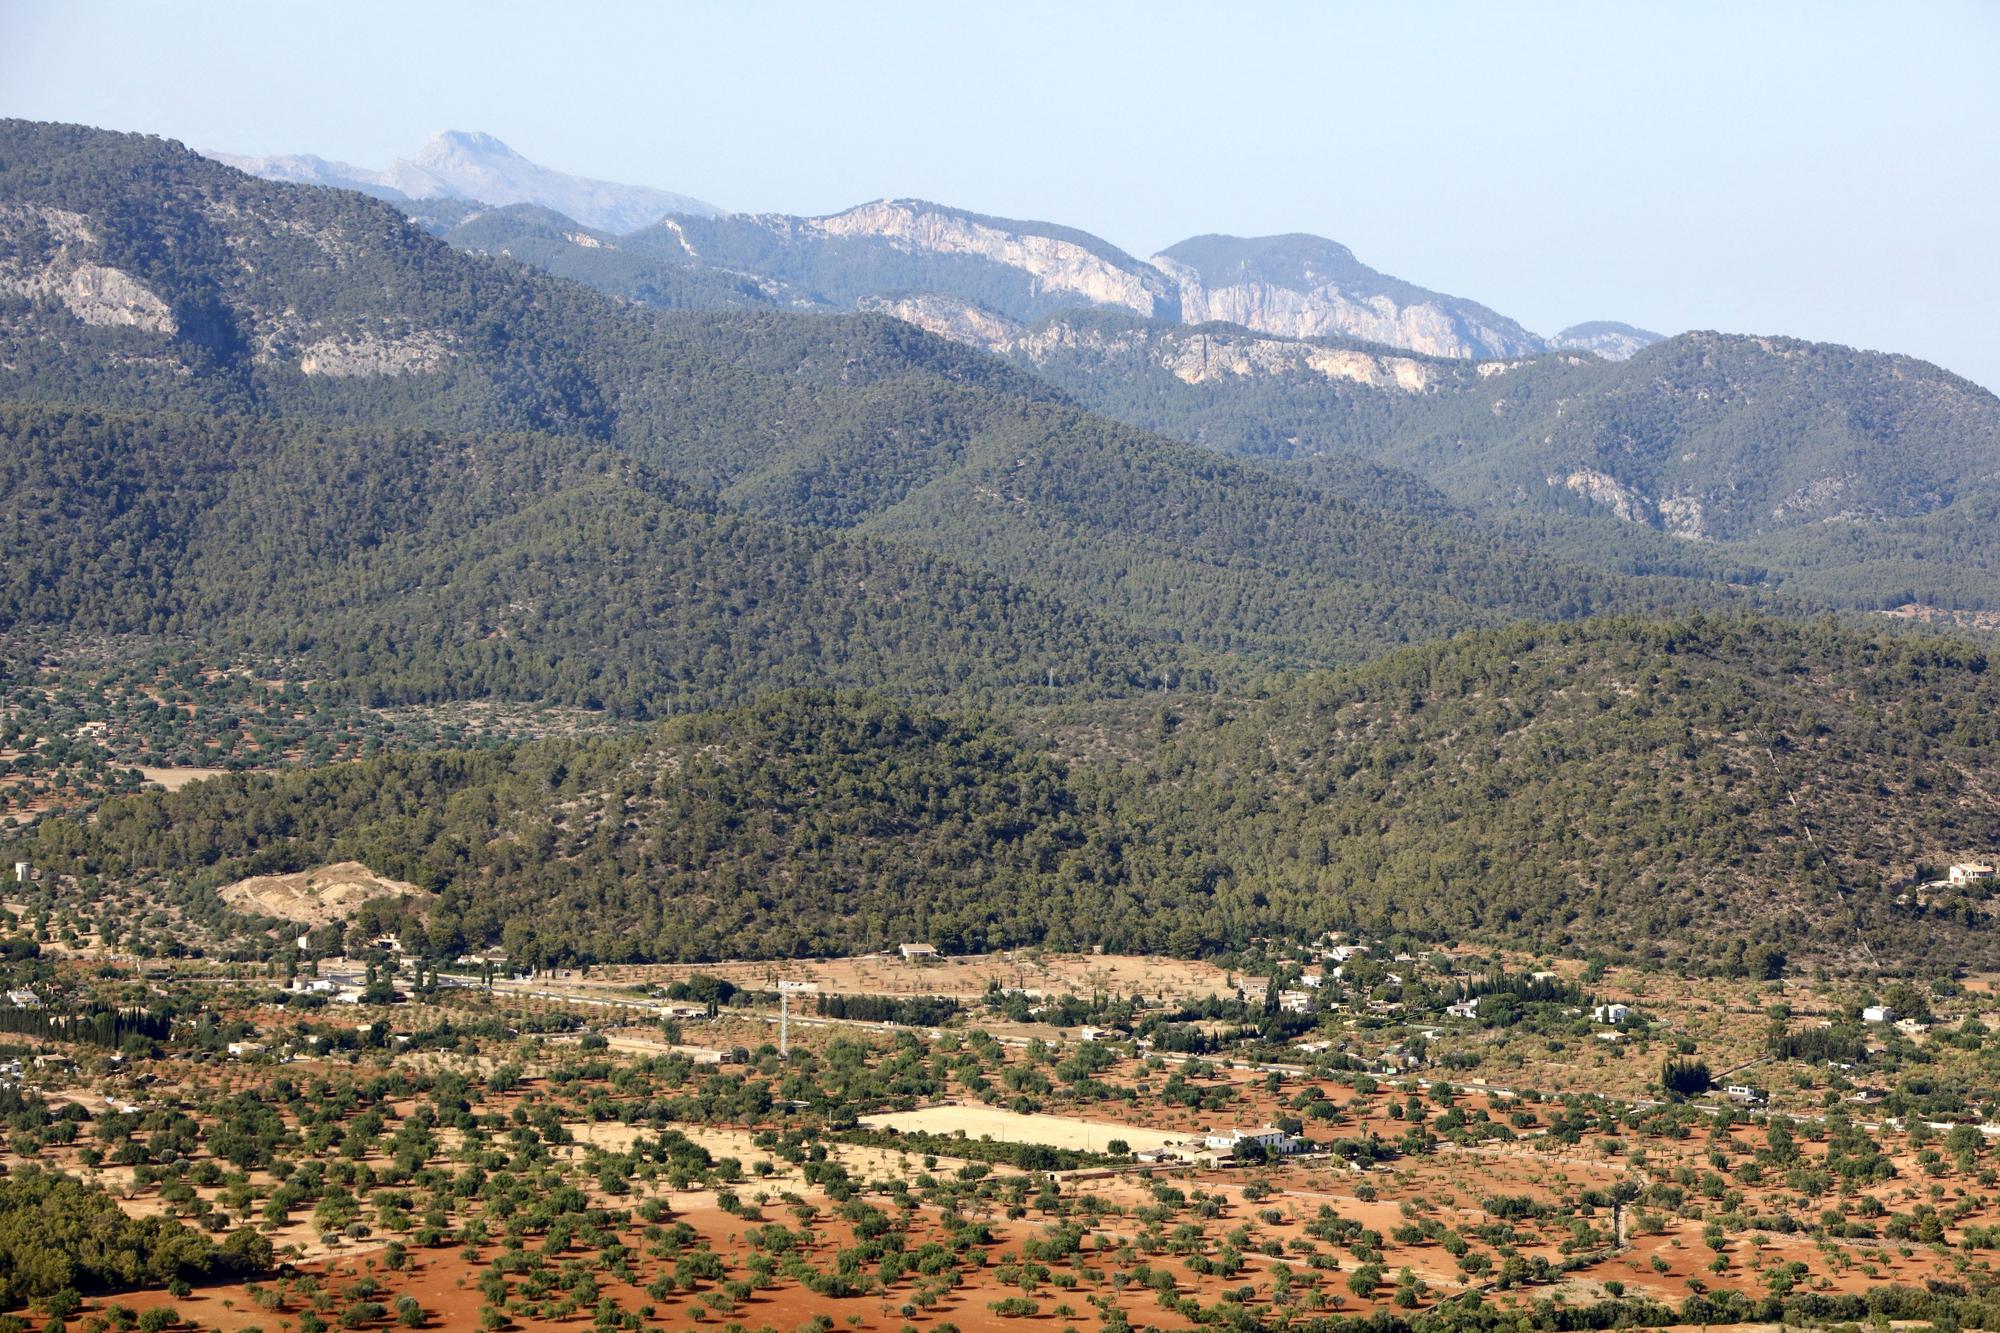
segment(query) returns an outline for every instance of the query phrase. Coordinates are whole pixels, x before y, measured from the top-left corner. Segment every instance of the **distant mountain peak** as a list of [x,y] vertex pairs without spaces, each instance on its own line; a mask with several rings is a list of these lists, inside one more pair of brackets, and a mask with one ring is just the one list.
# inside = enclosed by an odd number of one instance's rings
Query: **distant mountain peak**
[[447,151],[461,151],[517,158],[522,156],[494,135],[480,131],[446,130],[434,134],[420,151],[416,160],[420,161],[438,156]]
[[1666,340],[1664,335],[1617,321],[1596,320],[1576,324],[1562,330],[1548,340],[1551,348],[1588,351],[1609,360],[1625,360],[1643,348]]
[[595,230],[625,234],[653,224],[671,214],[717,217],[725,211],[693,197],[659,189],[586,178],[544,167],[530,160],[489,132],[447,129],[431,136],[413,158],[399,159],[380,171],[307,155],[262,157],[210,153],[219,161],[267,179],[349,188],[396,200],[461,199],[498,207],[524,203],[548,208]]

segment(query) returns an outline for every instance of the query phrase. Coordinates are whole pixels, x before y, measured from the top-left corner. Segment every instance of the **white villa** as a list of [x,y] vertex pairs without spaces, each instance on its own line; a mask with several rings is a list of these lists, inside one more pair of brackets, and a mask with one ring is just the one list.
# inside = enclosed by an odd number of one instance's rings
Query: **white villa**
[[1234,1155],[1243,1145],[1255,1145],[1273,1153],[1289,1155],[1303,1151],[1308,1146],[1302,1137],[1289,1134],[1274,1126],[1268,1125],[1254,1130],[1234,1129],[1226,1131],[1208,1131],[1203,1134],[1199,1146],[1208,1152],[1220,1156]]

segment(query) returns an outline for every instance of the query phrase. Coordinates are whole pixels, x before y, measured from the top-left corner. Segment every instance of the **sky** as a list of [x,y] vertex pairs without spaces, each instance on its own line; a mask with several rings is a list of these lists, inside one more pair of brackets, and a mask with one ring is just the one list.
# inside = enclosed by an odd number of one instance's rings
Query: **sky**
[[2000,379],[2000,3],[1994,3],[1404,3],[848,3],[522,4],[346,0],[333,5],[0,0],[0,114],[158,133],[198,148],[262,154],[305,152],[380,168],[443,129],[487,130],[530,158],[570,172],[673,189],[736,210],[819,214],[892,194],[1084,228],[1142,257],[1192,234],[1309,232],[1337,239],[1379,270],[1486,304],[1544,334],[1586,319],[1617,319],[1668,333],[1690,328],[1793,335],[1922,356],[1994,389]]

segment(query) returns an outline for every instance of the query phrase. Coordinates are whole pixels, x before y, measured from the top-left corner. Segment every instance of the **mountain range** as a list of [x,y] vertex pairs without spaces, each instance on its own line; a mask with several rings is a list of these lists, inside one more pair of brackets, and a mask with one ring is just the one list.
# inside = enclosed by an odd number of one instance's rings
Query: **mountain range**
[[217,152],[214,158],[266,179],[350,189],[400,202],[451,200],[494,206],[530,203],[566,214],[588,227],[620,232],[636,230],[671,214],[713,216],[722,211],[698,199],[669,191],[580,177],[535,164],[489,134],[447,130],[432,136],[412,158],[394,160],[386,169],[375,170],[309,155],[249,156]]
[[[494,690],[538,691],[575,678],[600,651],[582,621],[548,612],[589,593],[630,609],[631,629],[667,609],[665,590],[601,591],[636,550],[572,534],[566,580],[530,594],[496,577],[481,533],[528,541],[537,501],[563,509],[541,532],[567,532],[597,504],[719,509],[802,542],[815,529],[929,554],[988,591],[952,591],[941,605],[1045,599],[1024,640],[981,648],[975,676],[991,685],[1207,677],[1255,663],[1305,665],[1357,660],[1420,638],[1514,619],[1722,604],[1737,594],[1698,583],[1606,573],[1157,435],[1086,411],[1023,370],[885,316],[654,312],[515,266],[453,252],[379,200],[263,182],[155,141],[15,123],[3,135],[0,289],[20,294],[0,311],[0,398],[95,404],[122,414],[87,425],[19,417],[12,447],[32,452],[7,500],[14,519],[48,535],[60,569],[95,569],[114,558],[163,571],[109,590],[125,606],[106,622],[223,634],[236,646],[319,643],[361,687],[406,699],[410,641],[393,627],[441,617],[482,644],[433,648],[432,692],[459,698],[474,676]],[[218,587],[231,545],[264,530],[257,516],[309,509],[306,498],[280,499],[314,477],[269,418],[310,418],[342,430],[449,432],[433,445],[327,441],[326,458],[350,458],[367,473],[352,512],[328,503],[324,568],[304,559],[274,564],[255,604]],[[592,696],[638,712],[734,697],[749,681],[724,669],[696,688],[651,648]],[[534,478],[468,508],[478,490],[425,501],[451,474],[418,464],[435,448]],[[87,494],[138,507],[147,546],[105,548],[131,532],[56,518]],[[59,625],[82,615],[53,573],[20,564],[22,602]],[[564,437],[605,453],[600,464],[552,470],[529,437]],[[1073,661],[1035,644],[1047,625],[1075,625],[1097,645]],[[918,616],[940,588],[919,583],[869,614]],[[848,584],[770,585],[759,605],[776,609]],[[221,412],[247,419],[206,450],[192,421]],[[174,469],[178,450],[205,459],[213,500]],[[847,634],[898,641],[857,609],[835,616]],[[905,685],[901,666],[884,665],[850,683]],[[97,442],[51,455],[35,443],[53,433]],[[677,516],[679,549],[709,528]],[[360,616],[338,645],[317,628]],[[294,530],[289,518],[268,531],[273,550]],[[829,576],[847,548],[832,542],[824,555]],[[755,564],[718,562],[754,581]],[[507,683],[532,665],[540,683]]]
[[[15,554],[0,566],[0,675],[31,679],[53,645],[131,646],[192,682],[226,672],[303,682],[369,708],[558,704],[602,714],[629,734],[484,753],[402,754],[104,802],[90,821],[48,817],[20,837],[20,856],[79,882],[147,883],[212,921],[225,878],[349,858],[442,892],[444,944],[504,940],[535,961],[819,952],[931,937],[958,949],[1034,942],[1213,953],[1264,934],[1341,928],[1576,950],[1762,975],[1791,954],[1838,966],[1853,939],[1892,959],[1989,963],[1998,956],[1985,901],[1924,904],[1901,891],[1927,864],[2000,843],[1987,637],[1931,627],[1999,607],[2000,402],[1932,365],[1785,338],[1682,333],[1612,362],[1583,349],[1438,356],[1357,338],[1188,321],[1188,283],[1081,234],[894,201],[826,220],[677,215],[611,243],[540,203],[471,208],[446,228],[402,200],[259,179],[155,137],[0,121],[0,513]],[[1177,250],[1204,293],[1392,283],[1327,243],[1208,240]],[[536,231],[553,256],[623,256],[624,268],[572,268],[467,242],[476,227]],[[1502,316],[1461,305],[1451,337],[1515,337]]]
[[[1995,566],[1973,533],[1994,501],[1990,449],[1999,417],[1991,393],[1916,360],[1778,338],[1699,333],[1670,338],[1607,320],[1580,324],[1544,340],[1493,310],[1376,272],[1339,244],[1311,236],[1190,238],[1145,261],[1072,227],[991,217],[913,199],[884,200],[820,218],[684,211],[631,230],[593,229],[560,211],[555,194],[515,204],[398,205],[460,250],[509,257],[628,299],[670,310],[875,311],[1006,358],[1104,415],[1221,451],[1308,467],[1323,481],[1335,455],[1399,471],[1391,491],[1426,488],[1555,553],[1621,573],[1685,575],[1770,587],[1820,602],[1953,618],[1992,613]],[[504,148],[478,135],[458,137],[513,161]]]
[[[730,213],[672,193],[581,179],[531,164],[490,135],[457,131],[436,135],[416,157],[378,173],[313,157],[211,156],[267,179],[355,188],[401,203],[420,220],[462,247],[515,255],[600,287],[666,306],[764,304],[807,310],[850,309],[865,301],[928,292],[969,300],[984,314],[1022,321],[1074,306],[1093,306],[1197,324],[1224,321],[1283,336],[1341,335],[1443,356],[1476,358],[1526,355],[1564,346],[1618,359],[1659,337],[1628,325],[1590,322],[1545,340],[1481,305],[1384,275],[1359,262],[1345,246],[1313,236],[1192,237],[1143,262],[1098,237],[1055,224],[986,216],[918,199],[885,199],[821,217]],[[461,205],[439,210],[440,198]]]

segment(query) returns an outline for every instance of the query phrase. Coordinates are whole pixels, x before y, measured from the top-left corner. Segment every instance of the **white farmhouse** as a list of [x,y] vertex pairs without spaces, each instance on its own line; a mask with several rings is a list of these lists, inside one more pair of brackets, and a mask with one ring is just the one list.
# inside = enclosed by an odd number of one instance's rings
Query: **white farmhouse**
[[1302,1137],[1289,1134],[1274,1126],[1268,1125],[1255,1130],[1233,1129],[1226,1131],[1208,1131],[1202,1136],[1202,1147],[1207,1151],[1220,1156],[1235,1155],[1243,1146],[1252,1145],[1276,1154],[1289,1155],[1303,1151],[1307,1144]]

